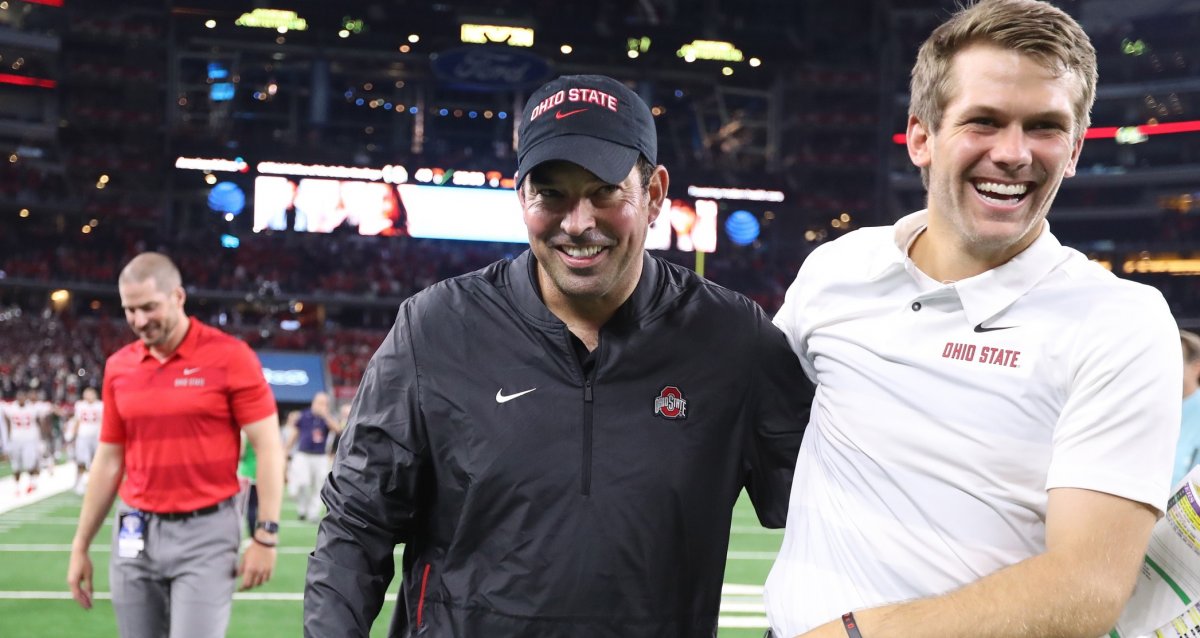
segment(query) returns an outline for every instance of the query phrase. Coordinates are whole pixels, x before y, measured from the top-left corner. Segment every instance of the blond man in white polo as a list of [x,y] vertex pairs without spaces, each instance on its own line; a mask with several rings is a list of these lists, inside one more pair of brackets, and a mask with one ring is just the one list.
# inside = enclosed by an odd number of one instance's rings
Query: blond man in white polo
[[1053,237],[1045,220],[1062,180],[1075,173],[1096,85],[1096,53],[1079,25],[1062,11],[1037,0],[985,0],[962,10],[935,31],[917,54],[907,136],[910,158],[921,169],[928,192],[928,209],[904,217],[890,227],[862,229],[819,248],[806,260],[776,319],[818,390],[797,465],[784,544],[769,577],[765,595],[774,635],[839,638],[1029,638],[1062,637],[1093,638],[1110,632],[1133,588],[1152,527],[1167,503],[1173,446],[1180,418],[1180,352],[1175,323],[1159,291],[1114,276]]

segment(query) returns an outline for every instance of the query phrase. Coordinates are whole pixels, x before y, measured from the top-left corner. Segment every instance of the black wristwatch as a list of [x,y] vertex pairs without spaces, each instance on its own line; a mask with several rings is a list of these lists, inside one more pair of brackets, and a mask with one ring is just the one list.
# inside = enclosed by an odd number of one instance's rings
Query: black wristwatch
[[279,531],[279,523],[275,521],[258,521],[255,526],[256,531],[260,529],[270,534],[277,534]]

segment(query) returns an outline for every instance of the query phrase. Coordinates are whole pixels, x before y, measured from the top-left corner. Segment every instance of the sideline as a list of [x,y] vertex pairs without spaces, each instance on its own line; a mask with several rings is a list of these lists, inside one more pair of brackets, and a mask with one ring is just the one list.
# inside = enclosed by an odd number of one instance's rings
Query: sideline
[[31,493],[22,492],[17,495],[15,479],[13,475],[6,476],[0,479],[0,514],[44,500],[72,489],[76,476],[77,468],[75,464],[70,462],[65,462],[55,466],[52,470],[43,469],[39,476],[37,489]]

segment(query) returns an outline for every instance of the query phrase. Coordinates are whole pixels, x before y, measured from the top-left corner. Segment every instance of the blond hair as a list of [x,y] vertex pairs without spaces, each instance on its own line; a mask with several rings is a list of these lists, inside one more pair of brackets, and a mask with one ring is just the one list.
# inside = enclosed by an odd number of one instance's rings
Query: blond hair
[[155,252],[145,252],[134,257],[122,270],[118,279],[118,284],[134,284],[143,282],[149,279],[154,280],[156,288],[159,292],[169,293],[175,289],[182,286],[181,274],[173,262],[163,254]]
[[1095,98],[1097,75],[1096,52],[1087,35],[1076,21],[1064,11],[1039,0],[981,0],[959,10],[947,21],[935,29],[920,47],[911,75],[909,116],[915,116],[931,132],[936,133],[940,127],[945,107],[955,92],[951,67],[955,55],[969,45],[987,43],[1031,57],[1044,67],[1059,75],[1073,73],[1079,80],[1081,89],[1074,105],[1075,140],[1080,139],[1090,124],[1090,111]]

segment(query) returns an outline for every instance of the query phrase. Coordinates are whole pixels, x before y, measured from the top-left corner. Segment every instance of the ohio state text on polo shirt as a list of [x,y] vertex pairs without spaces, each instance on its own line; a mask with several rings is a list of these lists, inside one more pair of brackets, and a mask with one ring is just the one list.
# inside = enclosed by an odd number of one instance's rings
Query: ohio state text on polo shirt
[[245,342],[191,319],[188,332],[175,352],[164,362],[159,362],[140,341],[127,345],[107,359],[103,387],[104,416],[100,437],[101,442],[124,445],[125,480],[118,491],[122,500],[133,507],[152,512],[183,512],[210,506],[235,494],[239,488],[236,473],[240,447],[240,426],[264,419],[276,412],[275,402],[257,357]]

